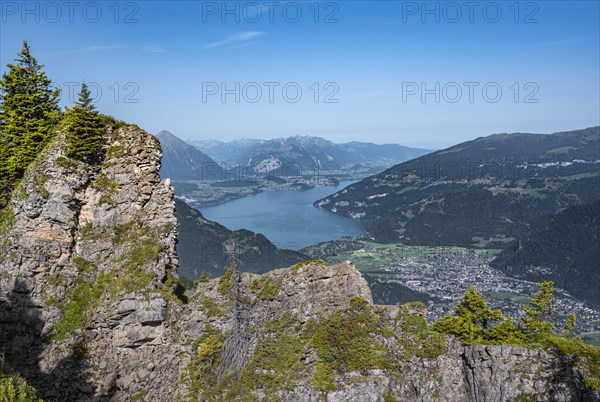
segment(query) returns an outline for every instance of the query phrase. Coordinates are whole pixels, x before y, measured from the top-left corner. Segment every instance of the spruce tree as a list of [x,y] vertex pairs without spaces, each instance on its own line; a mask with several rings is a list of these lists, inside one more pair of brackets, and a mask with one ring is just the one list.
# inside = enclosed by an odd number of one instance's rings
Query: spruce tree
[[27,167],[50,141],[60,117],[60,110],[58,104],[60,91],[51,87],[52,82],[46,75],[43,68],[31,54],[28,43],[24,40],[22,49],[19,54],[15,64],[8,64],[8,71],[1,76],[0,83],[0,185],[6,190],[11,188],[15,181],[22,177]]
[[538,284],[540,292],[534,297],[529,299],[530,305],[524,305],[525,316],[521,320],[524,329],[534,338],[536,337],[553,335],[553,323],[556,312],[553,307],[554,300],[553,287],[553,282],[549,281],[545,281]]
[[488,309],[485,299],[479,294],[473,286],[469,285],[462,301],[457,304],[453,315],[446,315],[443,319],[436,321],[433,325],[433,329],[439,332],[446,333],[458,336],[464,342],[468,344],[480,343],[493,340],[496,335],[493,335],[493,324],[499,321],[504,322],[504,317],[500,310],[492,310]]
[[478,294],[474,286],[469,285],[467,291],[464,296],[462,301],[456,306],[455,312],[458,316],[463,318],[472,322],[484,330],[490,330],[493,323],[504,319],[504,318],[500,310],[491,310],[487,308],[487,304],[484,298]]
[[565,336],[569,338],[573,338],[575,329],[576,319],[576,315],[572,313],[567,315],[567,317],[564,328],[565,332],[566,332]]
[[92,103],[91,93],[84,81],[78,100],[72,108],[68,109],[65,113],[65,123],[67,127],[67,156],[72,158],[90,162],[98,161],[104,129],[101,117]]

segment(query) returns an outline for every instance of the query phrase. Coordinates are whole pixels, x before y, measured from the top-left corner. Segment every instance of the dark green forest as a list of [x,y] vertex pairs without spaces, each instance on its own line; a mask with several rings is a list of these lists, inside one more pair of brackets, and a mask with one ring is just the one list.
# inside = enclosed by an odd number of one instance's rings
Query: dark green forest
[[600,306],[600,200],[590,204],[575,206],[566,209],[557,214],[546,215],[535,221],[527,232],[509,245],[490,265],[512,275],[534,281],[553,280],[557,286],[567,290],[577,297]]

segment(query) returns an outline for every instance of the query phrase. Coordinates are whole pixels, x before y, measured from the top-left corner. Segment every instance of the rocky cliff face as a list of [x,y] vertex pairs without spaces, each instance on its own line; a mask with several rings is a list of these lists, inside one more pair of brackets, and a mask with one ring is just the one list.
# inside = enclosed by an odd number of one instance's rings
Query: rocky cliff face
[[158,178],[161,152],[156,139],[134,126],[107,129],[104,163],[94,167],[64,158],[64,144],[60,139],[36,162],[13,197],[8,220],[0,232],[0,347],[6,361],[51,401],[103,400],[126,401],[251,400],[326,401],[461,400],[500,401],[534,397],[540,400],[599,400],[598,396],[581,385],[584,372],[574,361],[548,351],[506,346],[465,346],[427,329],[421,305],[373,306],[368,284],[350,262],[329,267],[317,261],[261,274],[228,272],[224,277],[199,284],[188,299],[177,290],[176,223],[172,187]]
[[[144,376],[140,368],[155,365],[158,371],[170,361],[152,350],[163,347],[168,326],[167,313],[170,300],[175,298],[170,288],[176,276],[176,222],[172,188],[167,181],[161,183],[158,175],[161,153],[157,140],[134,126],[107,129],[104,163],[96,167],[64,158],[64,140],[60,137],[29,170],[11,205],[12,219],[2,236],[3,240],[0,267],[0,307],[1,345],[7,363],[19,371],[50,400],[80,400],[102,395],[110,396],[123,389],[122,399],[129,391],[121,376],[134,370],[138,376]],[[170,382],[166,373],[160,381]],[[144,378],[152,390],[151,380]]]
[[455,340],[428,331],[424,319],[425,311],[419,303],[396,306],[374,306],[366,282],[350,262],[333,266],[311,263],[274,271],[260,276],[246,273],[224,280],[200,284],[191,304],[199,303],[200,309],[181,309],[179,333],[187,337],[189,362],[182,360],[179,396],[184,400],[244,400],[329,401],[488,401],[531,400],[598,400],[598,395],[584,389],[581,374],[574,366],[574,362],[562,359],[548,351],[506,346],[463,346]]

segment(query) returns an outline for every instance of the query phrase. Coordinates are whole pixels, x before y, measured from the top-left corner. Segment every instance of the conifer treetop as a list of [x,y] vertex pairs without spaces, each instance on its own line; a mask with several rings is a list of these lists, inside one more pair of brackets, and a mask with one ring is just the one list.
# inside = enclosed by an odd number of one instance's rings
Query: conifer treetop
[[87,85],[84,80],[84,82],[82,82],[81,91],[77,102],[75,102],[75,106],[91,111],[95,110],[95,106],[93,104],[93,98],[91,97],[91,93]]
[[43,65],[38,63],[31,53],[30,45],[24,40],[22,49],[18,54],[14,64],[7,64],[8,68],[0,80],[0,183],[4,183],[9,188],[22,177],[27,167],[52,139],[61,117],[60,109],[58,104],[60,90],[52,85],[52,81],[48,78],[42,69]]

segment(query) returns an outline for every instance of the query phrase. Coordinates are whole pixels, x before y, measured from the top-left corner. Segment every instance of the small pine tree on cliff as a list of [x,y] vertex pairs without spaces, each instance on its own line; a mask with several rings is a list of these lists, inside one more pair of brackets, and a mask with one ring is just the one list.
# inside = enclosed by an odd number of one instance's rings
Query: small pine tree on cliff
[[89,163],[98,161],[100,153],[104,130],[104,126],[100,115],[96,110],[92,102],[91,94],[87,86],[84,81],[78,100],[72,108],[68,109],[65,113],[65,124],[67,128],[67,156],[74,159],[85,161]]

